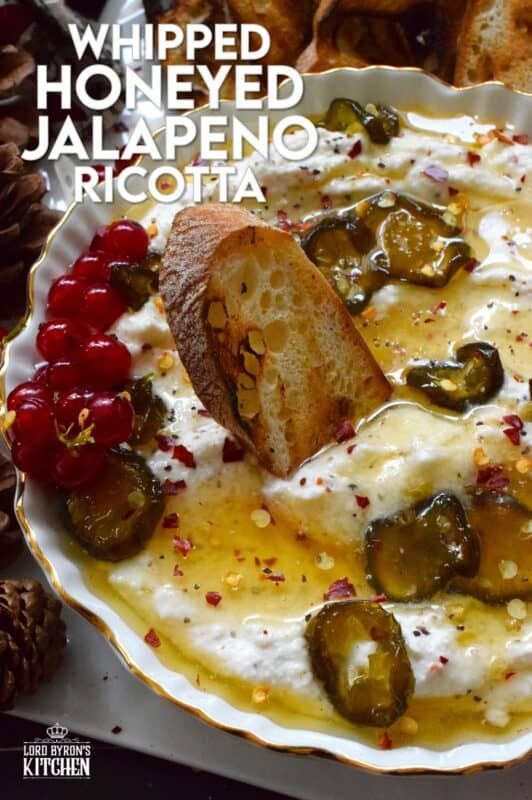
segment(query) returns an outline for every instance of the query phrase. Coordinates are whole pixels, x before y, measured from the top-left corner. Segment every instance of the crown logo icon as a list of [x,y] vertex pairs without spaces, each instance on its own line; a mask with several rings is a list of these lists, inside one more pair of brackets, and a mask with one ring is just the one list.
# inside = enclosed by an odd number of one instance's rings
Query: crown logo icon
[[60,740],[65,738],[68,733],[68,728],[60,725],[56,722],[54,725],[47,728],[46,731],[48,737],[53,740]]

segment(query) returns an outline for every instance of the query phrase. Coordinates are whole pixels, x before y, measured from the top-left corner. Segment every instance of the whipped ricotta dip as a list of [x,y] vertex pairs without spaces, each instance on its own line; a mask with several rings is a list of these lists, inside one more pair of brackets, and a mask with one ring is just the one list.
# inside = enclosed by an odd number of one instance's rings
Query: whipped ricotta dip
[[[370,522],[396,513],[440,491],[451,492],[467,506],[469,492],[485,464],[503,465],[510,476],[510,490],[529,510],[532,506],[532,416],[528,383],[532,373],[532,148],[518,132],[478,125],[474,119],[440,120],[405,113],[400,134],[385,145],[373,144],[363,130],[349,134],[320,129],[318,149],[304,162],[285,162],[273,150],[267,162],[252,153],[238,168],[252,167],[267,196],[267,204],[244,203],[269,224],[295,230],[322,215],[336,213],[379,191],[400,192],[461,214],[465,237],[476,260],[471,270],[462,269],[441,289],[391,281],[374,293],[369,306],[353,320],[393,386],[392,400],[358,426],[355,437],[326,447],[285,479],[276,478],[261,468],[203,408],[180,361],[159,296],[152,297],[141,310],[124,314],[113,328],[132,353],[135,377],[152,374],[154,392],[163,400],[169,413],[156,446],[140,449],[167,493],[165,519],[142,553],[124,563],[91,565],[108,597],[116,596],[135,614],[146,631],[154,628],[161,640],[160,653],[208,687],[257,710],[324,729],[360,732],[339,718],[312,671],[304,635],[309,616],[319,609],[333,583],[346,577],[361,598],[376,595],[365,576],[364,535]],[[477,735],[504,735],[527,728],[532,710],[532,619],[526,603],[520,600],[491,606],[463,594],[440,592],[427,601],[411,603],[382,601],[400,625],[415,678],[415,690],[404,721],[395,723],[390,734],[395,743],[425,741],[444,743],[442,728],[448,737],[467,738],[468,726],[475,725]],[[460,344],[484,340],[497,348],[505,373],[502,389],[490,400],[461,415],[433,406],[405,385],[405,370],[419,359],[449,359]],[[175,214],[187,201],[177,206],[146,207],[140,219],[151,233],[153,250],[162,252]],[[524,424],[517,445],[504,432],[508,415],[518,415]],[[181,445],[194,457],[185,461],[173,455],[173,445]],[[362,649],[353,656],[354,667],[369,657]],[[217,200],[215,183],[209,192]]]

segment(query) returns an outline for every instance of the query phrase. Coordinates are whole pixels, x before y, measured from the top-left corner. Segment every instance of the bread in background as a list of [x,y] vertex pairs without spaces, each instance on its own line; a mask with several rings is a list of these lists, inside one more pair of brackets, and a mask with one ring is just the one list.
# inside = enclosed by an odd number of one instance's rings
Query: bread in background
[[501,81],[515,89],[532,92],[532,0],[470,0],[458,38],[457,49],[458,53],[454,79],[458,85],[468,85],[491,80]]

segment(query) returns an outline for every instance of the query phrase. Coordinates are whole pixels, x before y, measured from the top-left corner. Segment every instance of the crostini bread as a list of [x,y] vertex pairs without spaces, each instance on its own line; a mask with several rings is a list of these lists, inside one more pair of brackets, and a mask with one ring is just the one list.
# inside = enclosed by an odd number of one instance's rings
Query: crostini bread
[[470,0],[458,40],[455,82],[462,86],[490,80],[499,80],[516,89],[531,92],[532,85],[532,0]]
[[199,397],[212,416],[236,436],[270,472],[284,477],[332,439],[344,421],[363,418],[389,397],[390,387],[341,301],[289,233],[267,225],[244,208],[220,203],[186,208],[176,215],[162,262],[160,285],[169,323],[182,361]]

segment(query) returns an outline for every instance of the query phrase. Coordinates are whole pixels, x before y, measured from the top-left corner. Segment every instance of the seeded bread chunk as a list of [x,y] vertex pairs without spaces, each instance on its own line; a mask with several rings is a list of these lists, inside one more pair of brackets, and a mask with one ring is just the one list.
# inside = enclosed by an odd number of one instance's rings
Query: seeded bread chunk
[[176,215],[162,262],[160,284],[169,324],[182,360],[196,392],[214,419],[224,426],[274,475],[285,476],[329,442],[345,420],[358,421],[388,399],[390,386],[355,327],[346,308],[289,233],[269,226],[245,209],[225,203],[186,208]]
[[532,90],[532,0],[470,0],[458,40],[455,82],[460,85],[474,84],[488,80],[500,80],[513,88],[529,92]]

